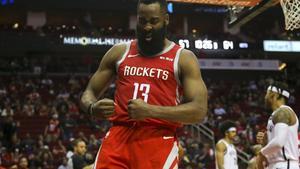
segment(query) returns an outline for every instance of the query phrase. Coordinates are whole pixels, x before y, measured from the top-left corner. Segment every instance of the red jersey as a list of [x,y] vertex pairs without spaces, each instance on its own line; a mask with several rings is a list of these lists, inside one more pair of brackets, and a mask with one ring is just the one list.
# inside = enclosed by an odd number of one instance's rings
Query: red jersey
[[[170,46],[166,48],[160,53],[154,56],[148,57],[139,54],[137,46],[137,40],[128,43],[126,51],[119,62],[116,63],[117,73],[115,99],[116,106],[115,107],[116,115],[109,119],[114,122],[134,122],[134,120],[130,119],[128,115],[127,108],[129,100],[139,98],[152,105],[167,106],[175,106],[179,104],[182,93],[182,88],[178,77],[178,66],[179,56],[182,49],[181,47],[172,42]],[[159,119],[149,118],[142,121],[154,125],[161,125],[175,128],[180,126],[182,124]]]

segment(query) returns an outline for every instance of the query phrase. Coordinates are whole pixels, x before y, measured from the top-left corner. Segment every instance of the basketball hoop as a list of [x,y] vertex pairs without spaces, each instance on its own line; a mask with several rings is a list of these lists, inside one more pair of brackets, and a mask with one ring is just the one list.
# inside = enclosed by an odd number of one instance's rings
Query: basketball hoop
[[285,19],[285,29],[293,31],[291,30],[299,29],[300,27],[300,0],[280,0],[280,3],[282,7]]

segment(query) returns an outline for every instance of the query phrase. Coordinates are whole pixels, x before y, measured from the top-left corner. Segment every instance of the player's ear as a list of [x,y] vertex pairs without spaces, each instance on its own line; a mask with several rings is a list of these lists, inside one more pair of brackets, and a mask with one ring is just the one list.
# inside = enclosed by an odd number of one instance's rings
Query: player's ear
[[271,99],[276,98],[277,98],[277,96],[274,92],[270,92],[269,97],[269,98],[273,98]]
[[224,136],[228,136],[228,132],[227,130],[224,134]]
[[170,25],[169,24],[169,14],[167,12],[164,17],[164,21],[166,26]]
[[272,93],[272,97],[276,99],[277,100],[278,100],[282,97],[277,93]]

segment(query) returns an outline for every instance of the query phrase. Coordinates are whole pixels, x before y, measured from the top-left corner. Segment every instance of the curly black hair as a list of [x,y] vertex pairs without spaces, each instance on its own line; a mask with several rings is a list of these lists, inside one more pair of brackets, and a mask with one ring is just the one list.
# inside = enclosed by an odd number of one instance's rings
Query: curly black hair
[[227,120],[223,122],[222,122],[219,127],[219,131],[220,130],[222,134],[225,134],[229,128],[234,127],[236,127],[235,123],[233,121]]

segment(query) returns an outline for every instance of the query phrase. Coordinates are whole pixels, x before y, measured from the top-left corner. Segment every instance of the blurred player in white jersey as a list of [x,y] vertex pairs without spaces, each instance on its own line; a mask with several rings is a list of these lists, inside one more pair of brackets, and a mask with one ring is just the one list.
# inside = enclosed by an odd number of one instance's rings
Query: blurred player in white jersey
[[299,124],[297,116],[291,107],[287,106],[286,104],[290,96],[287,85],[284,83],[279,82],[275,82],[267,88],[267,92],[265,97],[265,101],[267,108],[271,108],[273,112],[269,118],[267,126],[267,135],[261,132],[257,136],[258,140],[264,140],[264,137],[267,137],[267,142],[261,150],[258,156],[257,161],[257,168],[260,169],[267,168],[263,165],[266,164],[268,169],[299,169],[298,133],[298,128]]
[[224,134],[224,138],[220,139],[216,145],[216,161],[217,169],[238,169],[237,158],[237,153],[234,145],[233,144],[234,139],[236,136],[236,132],[237,130],[234,122],[228,121],[224,121],[220,126],[220,131]]

